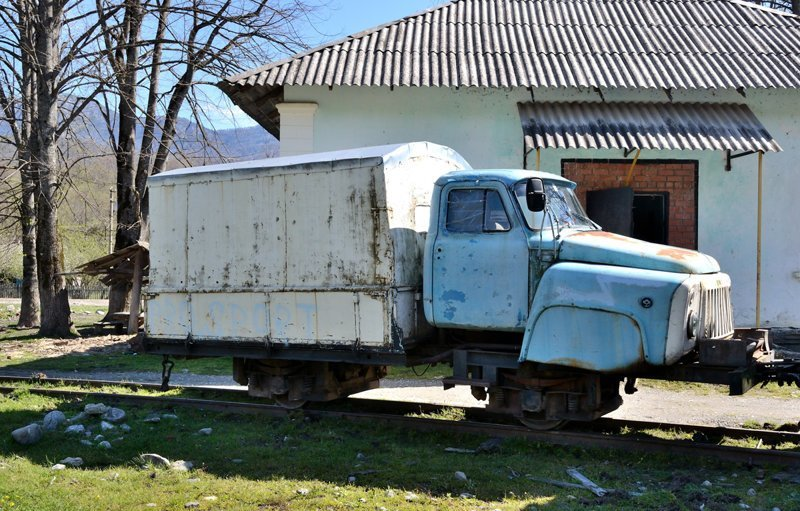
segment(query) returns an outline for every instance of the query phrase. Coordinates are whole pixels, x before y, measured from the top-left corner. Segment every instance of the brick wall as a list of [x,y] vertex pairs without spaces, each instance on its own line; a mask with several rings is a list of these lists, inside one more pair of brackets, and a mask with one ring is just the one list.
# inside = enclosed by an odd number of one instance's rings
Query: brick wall
[[[675,162],[639,161],[636,166],[630,186],[637,192],[669,192],[668,216],[668,244],[696,250],[697,216],[696,191],[697,167],[695,162]],[[582,204],[586,207],[586,192],[590,191],[623,186],[630,168],[631,161],[612,162],[601,161],[597,162],[564,162],[562,168],[564,177],[578,183],[578,196]]]

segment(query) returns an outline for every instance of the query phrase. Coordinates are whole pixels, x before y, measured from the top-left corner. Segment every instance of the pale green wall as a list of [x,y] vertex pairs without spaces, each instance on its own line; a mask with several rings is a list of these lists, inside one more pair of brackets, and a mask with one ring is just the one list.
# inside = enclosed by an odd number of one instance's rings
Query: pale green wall
[[[530,92],[524,89],[485,89],[341,87],[285,87],[285,102],[314,102],[319,105],[314,122],[314,150],[319,151],[422,140],[431,141],[457,149],[475,168],[519,168],[522,164],[522,136],[516,102],[531,100]],[[800,91],[748,91],[745,99],[734,91],[700,92],[675,92],[672,99],[677,102],[746,102],[783,148],[783,153],[768,153],[765,157],[762,310],[762,326],[800,326],[800,215],[798,211],[800,188]],[[733,172],[724,172],[722,151],[642,151],[641,159],[686,159],[699,161],[699,192],[698,235],[699,249],[714,256],[733,279],[733,295],[737,326],[753,325],[755,317],[756,176],[756,155],[734,160]],[[573,158],[619,159],[623,157],[620,150],[543,150],[541,162],[542,169],[559,173],[561,159]],[[599,95],[590,89],[534,90],[536,101],[599,101]],[[603,90],[605,101],[668,101],[667,96],[660,90]],[[531,154],[529,168],[536,161]]]

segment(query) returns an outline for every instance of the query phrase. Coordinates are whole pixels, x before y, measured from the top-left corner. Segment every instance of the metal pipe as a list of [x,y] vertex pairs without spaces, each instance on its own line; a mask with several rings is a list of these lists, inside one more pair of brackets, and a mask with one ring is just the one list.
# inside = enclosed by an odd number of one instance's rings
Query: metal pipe
[[632,180],[633,176],[634,169],[638,161],[641,151],[641,149],[637,149],[636,155],[635,155],[630,167],[625,183],[625,187],[629,187]]
[[761,278],[762,256],[762,191],[763,169],[763,151],[758,151],[758,175],[757,198],[757,257],[756,280],[756,320],[755,324],[756,328],[760,328],[761,290]]

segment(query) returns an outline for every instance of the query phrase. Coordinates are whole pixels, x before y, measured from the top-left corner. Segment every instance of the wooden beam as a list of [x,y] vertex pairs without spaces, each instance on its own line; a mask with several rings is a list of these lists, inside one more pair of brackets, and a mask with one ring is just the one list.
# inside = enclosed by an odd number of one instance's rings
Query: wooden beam
[[139,307],[141,298],[142,276],[142,272],[144,260],[144,251],[139,250],[136,255],[134,262],[134,267],[132,287],[130,307],[130,312],[128,328],[128,334],[136,334],[138,331],[138,325]]

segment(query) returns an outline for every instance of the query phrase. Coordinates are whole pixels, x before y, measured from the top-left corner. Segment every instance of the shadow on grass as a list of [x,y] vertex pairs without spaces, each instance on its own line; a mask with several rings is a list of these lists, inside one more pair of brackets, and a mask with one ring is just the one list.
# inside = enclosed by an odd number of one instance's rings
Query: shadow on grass
[[[48,433],[38,445],[18,446],[7,433],[0,436],[0,456],[22,456],[45,468],[68,456],[82,456],[86,469],[135,466],[134,460],[140,453],[158,453],[172,460],[191,460],[199,471],[237,484],[234,478],[291,485],[290,492],[317,481],[336,486],[349,485],[382,492],[389,488],[442,498],[455,498],[468,493],[483,501],[537,500],[536,509],[578,509],[600,505],[604,509],[667,509],[679,493],[700,487],[704,479],[711,478],[708,469],[728,473],[730,465],[694,459],[690,473],[684,460],[651,454],[644,466],[640,455],[611,451],[579,449],[538,444],[522,440],[505,440],[497,451],[478,454],[447,453],[445,447],[475,449],[486,437],[415,431],[389,425],[354,423],[332,419],[310,420],[299,414],[282,419],[178,409],[155,410],[122,406],[128,414],[126,421],[133,429],[129,434],[105,433],[114,446],[110,451],[79,443],[99,433],[99,421],[82,421],[91,431],[89,437],[71,437],[62,432]],[[581,489],[563,489],[528,479],[525,475],[565,481],[565,468],[578,466],[601,486],[621,490],[601,499]],[[670,480],[681,474],[680,484],[645,501],[629,495],[640,480]],[[10,430],[41,419],[45,410],[0,411],[0,422]],[[178,419],[162,419],[160,423],[146,423],[142,420],[153,411],[175,413]],[[85,403],[76,401],[58,405],[69,417],[82,409]],[[455,470],[467,473],[468,481],[457,480]],[[198,434],[201,428],[213,428],[210,436]]]

